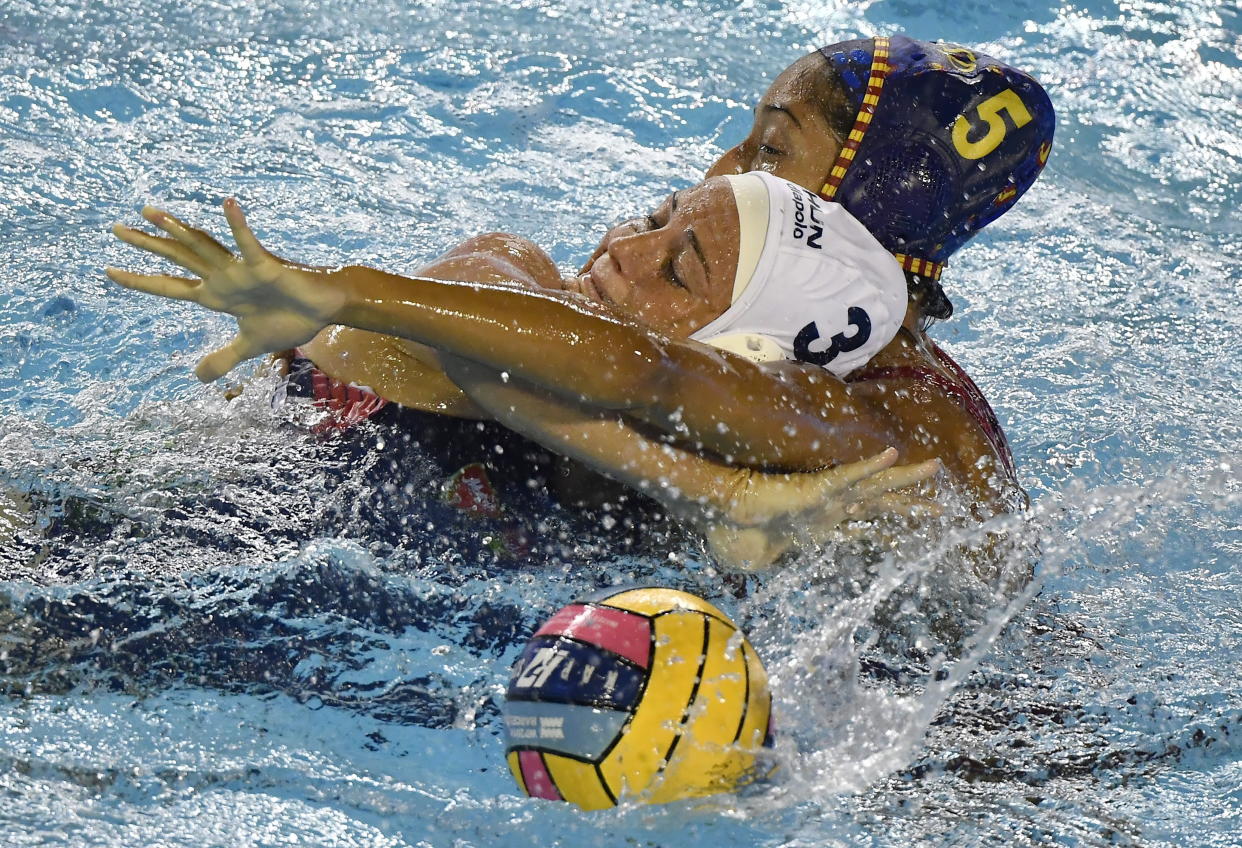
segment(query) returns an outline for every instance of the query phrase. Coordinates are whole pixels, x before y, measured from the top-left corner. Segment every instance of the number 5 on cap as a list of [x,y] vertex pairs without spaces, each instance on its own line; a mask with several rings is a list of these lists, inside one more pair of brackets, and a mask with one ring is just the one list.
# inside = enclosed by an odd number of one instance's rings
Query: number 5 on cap
[[[952,141],[957,151],[964,159],[977,160],[990,153],[998,147],[1007,133],[1007,126],[1002,113],[1007,112],[1015,130],[1032,121],[1031,115],[1017,94],[1010,88],[982,102],[973,110],[956,118],[952,132]],[[971,141],[968,136],[983,126],[988,129],[978,141]]]

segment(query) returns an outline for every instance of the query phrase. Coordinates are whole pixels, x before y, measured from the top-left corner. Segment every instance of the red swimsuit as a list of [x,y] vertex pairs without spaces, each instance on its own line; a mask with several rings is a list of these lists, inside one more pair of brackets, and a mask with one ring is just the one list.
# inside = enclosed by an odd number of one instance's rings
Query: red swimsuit
[[895,378],[921,381],[932,385],[953,397],[978,423],[993,449],[999,457],[1010,476],[1016,478],[1016,471],[1011,450],[996,414],[976,384],[958,364],[932,341],[928,339],[934,353],[943,366],[956,376],[956,381],[932,368],[907,366],[869,368],[850,376],[849,382]]
[[374,415],[388,405],[389,401],[366,389],[334,379],[313,365],[300,351],[296,350],[290,366],[290,374],[293,381],[300,382],[314,402],[315,407],[328,413],[312,429],[318,433],[349,429]]

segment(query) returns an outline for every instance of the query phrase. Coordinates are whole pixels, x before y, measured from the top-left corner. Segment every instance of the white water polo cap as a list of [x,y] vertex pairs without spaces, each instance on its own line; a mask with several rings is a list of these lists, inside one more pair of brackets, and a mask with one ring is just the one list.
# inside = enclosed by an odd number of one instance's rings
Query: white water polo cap
[[762,171],[728,177],[736,200],[740,224],[739,255],[731,306],[717,318],[692,334],[691,338],[760,362],[787,359],[811,362],[841,377],[865,364],[895,336],[907,311],[908,296],[904,273],[895,258],[844,208],[790,182]]

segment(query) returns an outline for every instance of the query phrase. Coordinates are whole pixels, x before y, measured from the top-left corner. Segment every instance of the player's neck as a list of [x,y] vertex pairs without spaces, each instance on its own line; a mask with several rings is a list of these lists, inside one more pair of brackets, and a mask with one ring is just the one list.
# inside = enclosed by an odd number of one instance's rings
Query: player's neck
[[876,367],[891,367],[907,364],[915,360],[924,360],[930,357],[929,341],[926,335],[920,328],[921,313],[915,302],[911,301],[903,322],[893,339],[873,357],[870,364]]

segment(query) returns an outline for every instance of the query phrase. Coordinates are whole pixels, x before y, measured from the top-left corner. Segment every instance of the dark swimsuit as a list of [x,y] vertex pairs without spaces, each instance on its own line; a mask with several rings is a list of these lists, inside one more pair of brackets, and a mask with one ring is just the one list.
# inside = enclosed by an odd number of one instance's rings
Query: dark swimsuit
[[[492,549],[506,549],[526,561],[529,540],[555,531],[532,531],[534,525],[552,522],[574,530],[564,537],[584,545],[607,538],[609,550],[635,554],[660,543],[674,525],[663,528],[662,507],[636,493],[618,491],[602,514],[589,507],[563,505],[548,487],[551,478],[564,473],[557,457],[539,445],[495,422],[469,420],[412,409],[386,400],[369,390],[334,379],[297,352],[289,365],[286,395],[310,399],[325,415],[311,428],[332,443],[346,466],[374,468],[375,486],[392,490],[395,482],[412,474],[423,478],[409,504],[376,504],[372,527],[383,535],[380,524],[398,522],[393,535],[405,535],[409,522],[397,513],[433,513],[455,525],[466,519],[474,534],[484,539],[490,531],[504,538],[490,542]],[[601,536],[601,525],[618,528]],[[386,523],[380,513],[393,514]]]
[[415,410],[386,400],[368,389],[336,380],[318,368],[308,359],[296,353],[289,366],[287,390],[289,396],[309,398],[326,415],[313,426],[314,432],[327,435],[345,433],[368,421],[384,429],[399,428],[402,442],[422,450],[430,460],[453,471],[471,463],[484,463],[491,469],[520,463],[526,473],[521,482],[526,488],[533,488],[526,479],[537,479],[540,487],[551,463],[551,453],[496,423],[463,419]]

